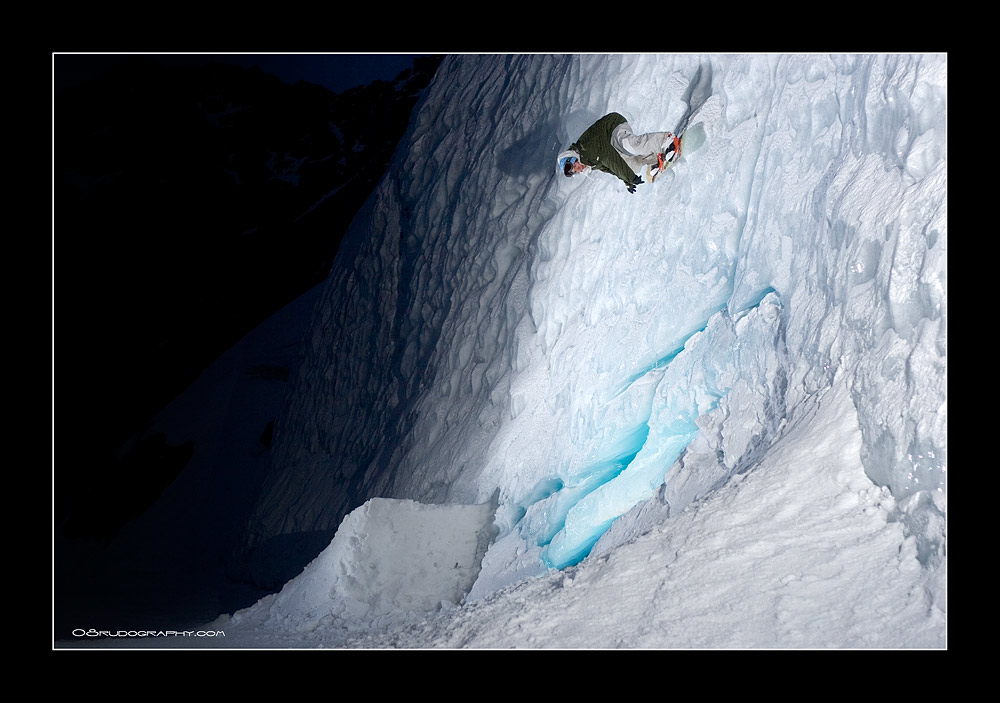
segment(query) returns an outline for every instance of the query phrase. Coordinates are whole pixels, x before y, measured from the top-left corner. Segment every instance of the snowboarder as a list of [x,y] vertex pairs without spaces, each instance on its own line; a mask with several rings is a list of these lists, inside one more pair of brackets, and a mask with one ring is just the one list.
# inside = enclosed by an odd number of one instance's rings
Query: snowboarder
[[601,118],[587,129],[569,148],[557,157],[559,170],[567,177],[592,169],[609,173],[621,179],[626,185],[629,192],[634,193],[637,185],[644,182],[638,174],[645,165],[661,170],[675,158],[679,150],[679,138],[669,132],[655,132],[635,135],[625,117],[618,113],[612,112]]

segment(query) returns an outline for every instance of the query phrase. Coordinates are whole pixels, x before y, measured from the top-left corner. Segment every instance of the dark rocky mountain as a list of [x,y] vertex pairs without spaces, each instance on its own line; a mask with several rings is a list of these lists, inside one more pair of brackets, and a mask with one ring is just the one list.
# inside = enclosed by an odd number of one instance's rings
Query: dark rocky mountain
[[[54,98],[54,296],[56,457],[60,466],[76,461],[82,473],[58,471],[54,517],[69,537],[110,538],[125,517],[137,515],[179,471],[189,451],[152,440],[136,443],[143,455],[128,454],[121,448],[140,437],[149,420],[192,382],[206,366],[258,324],[326,277],[345,229],[383,175],[418,98],[438,67],[439,57],[420,58],[392,82],[378,82],[339,94],[305,81],[290,85],[260,71],[218,64],[195,68],[164,67],[150,57],[136,56],[92,81],[61,89]],[[155,485],[136,487],[136,461],[157,466]],[[103,505],[129,506],[109,521]]]

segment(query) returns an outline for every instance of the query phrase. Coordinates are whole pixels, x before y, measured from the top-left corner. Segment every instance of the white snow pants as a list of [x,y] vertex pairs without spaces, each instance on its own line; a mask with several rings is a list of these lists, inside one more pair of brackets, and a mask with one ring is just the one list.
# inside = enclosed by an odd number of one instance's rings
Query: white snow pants
[[655,132],[636,135],[627,122],[621,124],[614,129],[611,135],[611,144],[635,172],[639,173],[645,165],[657,165],[657,154],[663,152],[667,146],[672,143],[672,134],[668,132]]

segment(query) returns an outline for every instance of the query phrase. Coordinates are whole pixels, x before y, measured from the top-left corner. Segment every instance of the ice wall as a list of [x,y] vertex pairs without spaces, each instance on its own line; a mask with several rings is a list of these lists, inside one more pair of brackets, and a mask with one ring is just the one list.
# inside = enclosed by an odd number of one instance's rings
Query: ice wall
[[[838,370],[850,386],[864,439],[863,462],[872,481],[889,486],[900,501],[899,515],[920,541],[925,564],[942,557],[946,457],[946,62],[944,56],[630,55],[626,56],[454,56],[446,59],[418,110],[386,178],[354,223],[320,304],[286,412],[277,424],[272,474],[251,525],[252,545],[282,534],[335,528],[349,511],[374,495],[438,503],[481,503],[499,489],[498,539],[487,555],[477,587],[481,593],[520,576],[580,558],[618,515],[669,515],[760,460],[804,400],[828,388]],[[554,158],[593,121],[613,109],[626,115],[637,132],[673,129],[693,110],[708,140],[663,179],[631,195],[610,175],[565,179],[554,174]]]

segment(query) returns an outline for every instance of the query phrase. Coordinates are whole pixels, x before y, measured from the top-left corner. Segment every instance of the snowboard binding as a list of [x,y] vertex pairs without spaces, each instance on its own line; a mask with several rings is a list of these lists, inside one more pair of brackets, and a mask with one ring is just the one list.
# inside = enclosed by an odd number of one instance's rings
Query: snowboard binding
[[657,155],[658,161],[658,170],[664,170],[666,166],[670,164],[680,156],[681,150],[681,142],[679,137],[671,134],[672,142],[669,144],[664,152]]
[[664,172],[670,165],[680,157],[681,151],[681,138],[675,135],[671,134],[672,142],[668,144],[663,152],[657,154],[657,165],[651,169],[649,174],[651,182],[658,176]]

